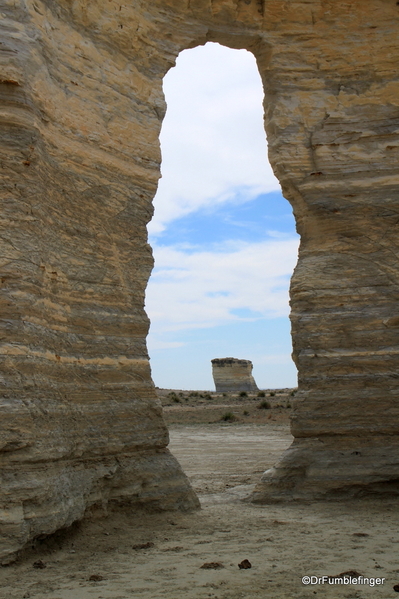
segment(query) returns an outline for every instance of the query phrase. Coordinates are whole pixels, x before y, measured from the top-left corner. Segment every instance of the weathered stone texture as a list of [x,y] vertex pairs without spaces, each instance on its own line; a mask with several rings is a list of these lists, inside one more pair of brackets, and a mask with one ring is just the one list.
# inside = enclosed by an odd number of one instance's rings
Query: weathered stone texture
[[165,108],[161,80],[181,50],[211,40],[255,53],[265,89],[265,124],[268,136],[270,161],[294,210],[301,241],[299,260],[291,286],[294,356],[300,375],[292,427],[296,442],[273,472],[266,474],[253,497],[259,501],[394,489],[399,479],[398,447],[398,259],[399,46],[397,42],[399,7],[395,1],[287,0],[155,0],[150,3],[138,0],[2,0],[0,26],[0,144],[2,220],[1,242],[1,370],[2,376],[1,497],[2,555],[14,550],[34,535],[50,532],[81,517],[89,505],[127,498],[134,502],[152,501],[159,507],[196,506],[196,500],[175,460],[166,452],[168,436],[154,392],[145,343],[148,321],[143,309],[145,287],[153,263],[145,228],[152,213],[151,201],[158,183],[160,158],[158,136]]
[[[148,504],[161,509],[198,507],[198,501],[180,467],[167,450],[168,436],[151,378],[145,341],[149,323],[143,309],[145,289],[153,262],[145,227],[152,214],[151,200],[156,191],[160,158],[158,136],[164,106],[161,91],[163,69],[149,63],[145,41],[136,41],[145,59],[127,57],[108,40],[91,22],[84,25],[96,2],[86,11],[83,3],[47,2],[9,3],[1,23],[1,138],[0,157],[2,169],[1,296],[2,339],[1,366],[3,390],[1,402],[1,556],[6,555],[38,534],[49,533],[82,517],[90,505],[106,506],[109,500]],[[104,9],[97,5],[98,18]],[[139,20],[145,30],[145,18]]]
[[212,370],[215,387],[217,392],[234,392],[247,391],[251,392],[259,390],[252,375],[253,366],[251,361],[247,360],[231,358],[212,359]]

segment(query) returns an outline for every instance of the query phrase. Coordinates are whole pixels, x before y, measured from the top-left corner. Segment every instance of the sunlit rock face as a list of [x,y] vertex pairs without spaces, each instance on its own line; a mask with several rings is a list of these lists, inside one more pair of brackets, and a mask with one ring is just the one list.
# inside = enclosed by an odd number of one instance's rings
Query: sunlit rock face
[[212,359],[212,371],[216,392],[253,392],[259,390],[252,375],[253,366],[251,361],[247,360],[232,358],[225,358],[217,359]]
[[398,326],[398,205],[399,99],[397,25],[399,9],[395,2],[244,0],[155,1],[129,0],[4,0],[2,4],[0,60],[1,137],[1,337],[2,345],[1,522],[2,556],[13,552],[34,536],[51,532],[82,517],[87,510],[114,500],[163,508],[196,508],[197,501],[179,466],[167,450],[168,436],[152,384],[145,341],[149,323],[143,308],[144,292],[153,263],[146,232],[160,170],[159,132],[165,109],[161,80],[182,49],[213,41],[255,53],[265,90],[265,125],[269,142],[269,158],[286,197],[292,203],[302,244],[291,288],[293,355],[299,371],[299,390],[295,400],[292,431],[296,441],[273,471],[267,473],[254,494],[256,502],[398,491]]

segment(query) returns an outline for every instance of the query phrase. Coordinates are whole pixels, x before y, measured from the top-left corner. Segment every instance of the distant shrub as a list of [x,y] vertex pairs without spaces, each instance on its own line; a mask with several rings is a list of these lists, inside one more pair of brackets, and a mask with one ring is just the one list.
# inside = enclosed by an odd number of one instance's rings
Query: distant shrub
[[236,417],[232,412],[226,412],[221,418],[222,421],[228,422],[232,422],[238,419]]
[[259,408],[257,409],[270,409],[271,407],[270,403],[266,400],[265,400],[261,402],[260,403],[257,407]]
[[271,391],[269,395],[271,396],[269,397],[273,397],[277,394],[273,391]]
[[192,391],[194,392],[190,392],[189,397],[198,397],[199,393],[198,395],[198,392]]
[[179,397],[175,396],[173,398],[172,396],[172,401],[176,403],[181,403],[181,399]]
[[293,389],[295,390],[292,390],[290,394],[292,397],[295,396],[295,395],[297,391],[297,389]]
[[243,414],[244,416],[248,416],[249,415],[249,411],[245,410],[244,409]]
[[239,394],[239,396],[243,398],[248,396],[246,391],[241,391]]
[[291,408],[291,403],[288,402],[286,406],[287,409]]
[[227,393],[223,393],[222,395],[223,397],[227,397]]
[[266,395],[264,391],[259,391],[257,395],[257,397],[262,398],[266,397]]

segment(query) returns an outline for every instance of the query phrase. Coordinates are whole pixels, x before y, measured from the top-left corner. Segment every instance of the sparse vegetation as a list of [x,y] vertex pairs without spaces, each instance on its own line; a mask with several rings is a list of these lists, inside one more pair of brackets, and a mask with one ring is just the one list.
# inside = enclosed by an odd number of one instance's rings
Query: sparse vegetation
[[226,412],[221,418],[222,421],[228,422],[232,422],[237,420],[236,416],[231,412]]
[[246,391],[241,391],[239,394],[240,397],[243,398],[248,397],[248,395]]
[[271,396],[269,397],[273,397],[277,394],[273,391],[271,391],[269,395]]
[[[247,424],[261,424],[269,422],[271,419],[287,423],[291,412],[291,404],[295,405],[291,396],[292,388],[286,389],[268,389],[258,390],[254,392],[246,391],[246,397],[241,395],[240,391],[233,393],[202,390],[160,389],[159,395],[164,409],[164,415],[167,423],[186,423],[190,424],[211,423],[242,425]],[[276,396],[268,398],[271,391]],[[226,416],[229,412],[233,414],[233,418]],[[265,400],[266,404],[262,404]]]
[[176,403],[180,403],[181,401],[179,397],[177,396],[175,392],[170,392],[167,397],[172,401]]
[[260,403],[257,407],[259,408],[257,409],[270,409],[271,407],[270,403],[266,400],[265,400],[261,402]]
[[295,390],[292,390],[290,394],[292,397],[296,395],[297,389],[293,389]]

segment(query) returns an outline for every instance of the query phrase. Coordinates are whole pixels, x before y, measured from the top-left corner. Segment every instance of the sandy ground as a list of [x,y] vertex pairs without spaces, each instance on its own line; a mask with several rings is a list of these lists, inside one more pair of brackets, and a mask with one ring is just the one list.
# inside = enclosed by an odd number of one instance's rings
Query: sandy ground
[[[191,514],[170,513],[150,515],[142,513],[116,512],[101,520],[85,521],[68,532],[40,542],[16,563],[0,570],[0,599],[6,599],[203,599],[252,599],[267,598],[284,599],[317,597],[338,598],[395,597],[394,585],[399,583],[399,551],[398,502],[393,500],[366,500],[344,503],[319,503],[295,505],[254,506],[240,501],[251,490],[265,468],[270,466],[290,442],[287,410],[275,408],[258,411],[264,423],[247,422],[244,416],[237,421],[189,424],[171,424],[171,449],[180,461],[201,499],[202,510]],[[301,576],[333,576],[351,570],[368,577],[386,578],[385,584],[372,587],[365,585],[302,585]],[[167,419],[184,422],[193,406],[181,406],[181,419],[173,405]],[[252,564],[251,569],[239,569],[237,565],[246,558]],[[217,562],[222,566],[216,569],[200,568],[204,563]],[[246,410],[239,404],[237,414]]]

